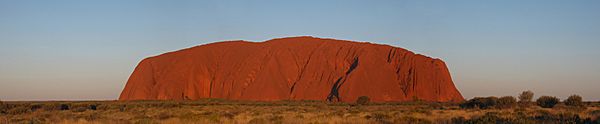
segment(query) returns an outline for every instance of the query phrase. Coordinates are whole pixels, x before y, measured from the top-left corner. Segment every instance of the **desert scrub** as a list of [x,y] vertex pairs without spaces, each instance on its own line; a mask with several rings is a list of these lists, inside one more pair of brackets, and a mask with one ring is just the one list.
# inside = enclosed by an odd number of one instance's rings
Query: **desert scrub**
[[520,106],[525,107],[527,107],[531,105],[532,100],[534,96],[534,93],[533,92],[528,90],[529,91],[524,91],[518,96],[519,100],[518,102]]
[[115,104],[100,104],[96,106],[96,109],[99,110],[106,110],[115,109],[119,107],[111,107]]
[[89,104],[83,103],[76,103],[78,104],[73,104],[72,107],[71,111],[76,112],[83,112],[87,110],[90,106]]
[[75,112],[83,112],[87,110],[87,107],[83,106],[78,106],[80,107],[75,107],[70,111]]
[[582,101],[582,97],[578,95],[572,95],[568,97],[564,102],[565,105],[569,106],[580,107],[584,106]]
[[515,98],[511,96],[503,96],[498,99],[496,107],[497,106],[499,108],[514,108],[512,107],[516,106],[516,98]]
[[66,103],[60,103],[62,104],[58,104],[58,110],[69,110],[71,105],[72,104]]
[[159,124],[159,123],[149,118],[143,118],[138,120],[134,123],[137,124]]
[[498,101],[498,98],[493,96],[489,96],[491,97],[476,97],[467,101],[466,101],[459,105],[462,108],[474,108],[487,109],[495,107]]
[[384,124],[388,124],[392,123],[392,115],[391,117],[388,113],[382,112],[377,112],[372,114],[372,118],[370,118],[376,121],[376,122]]
[[434,103],[429,103],[428,106],[429,109],[439,109],[440,110],[445,109],[445,107],[442,103],[436,102],[432,102]]
[[3,114],[7,113],[7,108],[8,108],[5,103],[4,105],[4,102],[0,101],[0,114]]
[[89,109],[92,110],[97,110],[98,104],[91,104],[90,106],[89,104]]
[[600,118],[600,110],[594,110],[589,112],[588,111],[588,115],[592,116],[593,117]]
[[160,120],[164,120],[174,117],[171,113],[167,112],[162,112],[160,113],[154,117]]
[[32,104],[30,105],[30,109],[32,112],[43,108],[43,104],[37,103]]
[[476,117],[465,121],[464,123],[475,124],[485,124],[494,123],[498,124],[503,123],[514,123],[513,120],[505,118],[500,117],[497,112],[487,112],[482,116]]
[[26,113],[31,112],[30,108],[26,106],[18,106],[16,107],[15,107],[7,111],[9,112],[6,113],[13,115],[25,114]]
[[539,107],[547,108],[551,108],[555,106],[555,105],[559,103],[560,100],[558,98],[551,96],[542,96],[536,100],[537,105],[541,106]]
[[249,124],[263,124],[268,123],[270,122],[263,118],[255,118],[251,119],[248,123]]
[[429,120],[423,118],[419,118],[411,116],[405,116],[407,117],[402,117],[394,119],[393,123],[401,123],[418,124],[432,124],[433,122]]

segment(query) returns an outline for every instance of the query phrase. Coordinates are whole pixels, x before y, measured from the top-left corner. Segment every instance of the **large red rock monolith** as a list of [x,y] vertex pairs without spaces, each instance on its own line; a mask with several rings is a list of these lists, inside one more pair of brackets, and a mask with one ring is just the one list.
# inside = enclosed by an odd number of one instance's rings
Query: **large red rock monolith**
[[447,67],[442,60],[420,55],[404,49],[391,46],[368,43],[309,37],[293,37],[269,40],[264,42],[230,41],[207,44],[168,53],[144,59],[138,64],[121,94],[119,100],[191,100],[205,98],[219,98],[239,100],[258,100],[262,101],[283,100],[325,100],[349,102],[355,101],[359,96],[368,96],[374,102],[391,101],[411,101],[417,99],[427,101],[450,102],[465,100],[454,85]]

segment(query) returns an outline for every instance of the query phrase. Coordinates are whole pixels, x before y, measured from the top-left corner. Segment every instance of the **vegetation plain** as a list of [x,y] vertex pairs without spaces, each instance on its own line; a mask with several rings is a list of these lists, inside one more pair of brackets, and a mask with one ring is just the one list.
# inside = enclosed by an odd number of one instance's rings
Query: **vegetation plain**
[[242,101],[218,99],[205,99],[190,101],[5,101],[0,104],[0,123],[123,123],[127,124],[182,123],[255,123],[259,124],[266,123],[385,123],[443,123],[447,124],[458,123],[600,123],[600,102],[581,102],[581,98],[572,98],[548,107],[551,103],[555,102],[553,98],[546,104],[544,100],[549,98],[542,97],[536,101],[524,99],[518,101],[513,97],[478,97],[459,103],[445,103],[420,101],[412,102],[401,102],[369,103],[367,98],[362,97],[357,103],[350,103],[315,101]]

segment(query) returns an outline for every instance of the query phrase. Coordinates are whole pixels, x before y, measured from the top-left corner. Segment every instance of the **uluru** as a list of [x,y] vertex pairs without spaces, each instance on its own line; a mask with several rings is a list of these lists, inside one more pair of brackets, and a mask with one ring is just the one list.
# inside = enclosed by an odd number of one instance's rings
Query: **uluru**
[[218,98],[236,100],[270,101],[283,100],[315,100],[349,102],[355,101],[359,96],[368,96],[373,102],[409,101],[420,100],[438,102],[451,102],[464,101],[463,97],[454,84],[446,64],[442,60],[425,56],[397,47],[379,44],[303,36],[299,37],[280,38],[261,42],[237,41],[228,41],[206,44],[146,58],[139,63],[129,78],[124,89],[120,95],[119,100],[193,100],[207,98]]

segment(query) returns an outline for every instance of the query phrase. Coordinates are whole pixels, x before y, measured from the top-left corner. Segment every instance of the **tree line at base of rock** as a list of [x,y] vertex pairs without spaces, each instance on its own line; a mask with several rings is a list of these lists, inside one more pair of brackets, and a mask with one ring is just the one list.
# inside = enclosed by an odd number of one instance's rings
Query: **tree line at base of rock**
[[[529,106],[533,104],[537,105],[543,108],[552,108],[560,103],[560,99],[556,97],[552,96],[543,96],[539,97],[536,101],[532,101],[534,93],[530,91],[524,91],[518,96],[519,100],[512,96],[504,96],[499,98],[494,96],[486,97],[476,97],[469,100],[465,101],[459,105],[462,108],[477,108],[481,109],[500,108],[510,108],[514,107],[518,105],[523,106]],[[584,105],[581,96],[577,95],[570,95],[567,99],[563,101],[564,105],[572,107],[583,107]]]

